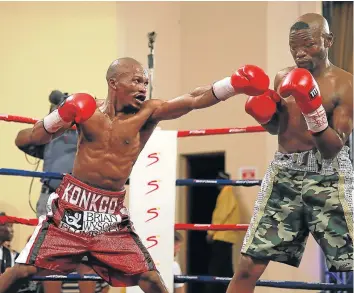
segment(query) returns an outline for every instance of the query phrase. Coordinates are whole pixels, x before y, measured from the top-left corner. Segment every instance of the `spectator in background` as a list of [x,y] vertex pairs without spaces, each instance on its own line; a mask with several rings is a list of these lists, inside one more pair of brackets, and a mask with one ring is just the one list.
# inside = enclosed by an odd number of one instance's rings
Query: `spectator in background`
[[[0,274],[4,273],[6,269],[10,268],[10,267],[14,266],[16,257],[20,254],[11,248],[11,242],[14,236],[13,224],[9,223],[4,224],[0,224]],[[37,289],[37,285],[35,281],[30,281],[22,285],[24,286],[17,292],[26,293],[35,293]],[[0,212],[0,216],[6,216],[5,212]]]
[[[239,241],[240,237],[237,231],[213,231],[209,230],[207,233],[207,241],[211,247],[211,257],[208,268],[208,274],[212,276],[229,277],[233,277],[233,264],[232,257],[233,245]],[[217,186],[220,190],[212,216],[212,224],[239,224],[240,218],[239,208],[237,200],[232,188],[232,186]],[[206,284],[206,293],[225,293],[227,288],[227,284],[215,284]],[[230,175],[223,171],[219,171],[216,179],[230,179]]]
[[[179,232],[175,231],[174,238],[174,257],[176,257],[180,250],[181,244],[182,246],[183,239],[182,235]],[[185,293],[185,290],[184,283],[174,283],[174,293]],[[179,263],[175,260],[174,259],[173,268],[173,275],[182,275],[181,269]]]
[[[13,250],[11,246],[11,242],[13,238],[14,234],[13,224],[12,223],[8,223],[7,225],[11,235],[12,235],[11,240],[7,240],[2,243],[2,245],[10,250],[15,255],[15,259],[17,257],[19,253],[17,251]],[[5,213],[1,212],[0,211],[0,216],[2,216],[6,215]]]
[[[0,274],[4,273],[6,269],[13,266],[14,264],[15,258],[18,256],[3,244],[6,242],[10,242],[12,240],[13,236],[13,231],[12,224],[0,224]],[[7,215],[3,212],[0,212],[0,216],[4,216]]]
[[[43,160],[43,171],[47,172],[66,173],[71,173],[77,148],[78,135],[76,130],[70,129],[60,136],[45,145],[31,145],[27,140],[28,136],[27,133],[32,131],[31,127],[20,131],[17,136],[15,143],[18,148],[27,154]],[[77,292],[86,293],[98,293],[107,292],[109,287],[107,283],[102,281],[94,282],[87,281],[75,283],[63,283],[59,281],[47,281],[43,283],[45,293],[64,293],[68,292],[73,293]],[[45,178],[41,179],[42,185],[40,196],[36,206],[36,213],[38,217],[47,213],[47,202],[51,193],[55,192],[61,181],[60,179],[51,179]],[[49,96],[50,108],[50,113],[54,110],[69,97],[69,93],[63,93],[57,90],[53,90]],[[92,274],[95,272],[82,264],[79,268],[79,274]]]

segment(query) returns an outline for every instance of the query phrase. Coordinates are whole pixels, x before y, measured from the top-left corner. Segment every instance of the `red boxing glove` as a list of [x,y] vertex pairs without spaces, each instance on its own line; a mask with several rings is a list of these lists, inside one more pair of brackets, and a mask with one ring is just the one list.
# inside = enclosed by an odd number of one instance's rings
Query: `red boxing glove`
[[67,98],[59,107],[48,115],[43,119],[43,124],[46,131],[50,133],[54,133],[66,124],[71,122],[82,123],[89,119],[94,113],[96,109],[96,102],[94,98],[90,95],[85,93],[76,93]]
[[250,96],[246,102],[245,107],[245,111],[255,119],[258,123],[263,124],[267,124],[271,120],[277,109],[277,103],[279,103],[281,98],[274,90],[268,90],[267,92],[261,95],[257,96]]
[[246,65],[237,70],[231,77],[231,83],[234,89],[236,94],[243,93],[247,95],[251,95],[251,96],[263,94],[264,92],[268,90],[270,81],[269,78],[264,71],[260,68],[256,66],[252,65]]
[[314,133],[320,132],[324,130],[328,127],[328,122],[325,109],[322,104],[322,99],[319,88],[317,83],[313,77],[310,72],[305,69],[301,68],[296,68],[291,71],[286,77],[281,84],[279,88],[279,92],[282,97],[287,97],[291,95],[294,97],[297,104],[302,112],[307,124],[309,130]]
[[266,73],[260,68],[256,66],[252,65],[245,65],[239,69],[230,77],[225,78],[213,84],[213,91],[216,98],[223,101],[235,95],[242,93],[248,95],[258,95],[262,94],[267,91],[269,86],[270,80]]

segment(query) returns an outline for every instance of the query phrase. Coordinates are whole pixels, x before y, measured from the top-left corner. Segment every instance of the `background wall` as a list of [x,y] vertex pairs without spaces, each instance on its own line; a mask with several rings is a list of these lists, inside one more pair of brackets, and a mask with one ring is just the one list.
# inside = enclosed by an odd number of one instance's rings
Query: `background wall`
[[[147,32],[157,31],[155,57],[154,98],[169,99],[203,84],[208,84],[230,74],[234,70],[247,63],[255,64],[261,67],[273,78],[278,70],[293,63],[288,48],[288,32],[292,22],[300,15],[309,12],[321,12],[321,2],[101,2],[27,3],[0,3],[0,37],[3,41],[0,50],[0,59],[3,69],[0,73],[0,95],[2,103],[1,112],[33,117],[43,117],[49,109],[47,98],[52,88],[70,92],[87,91],[101,98],[106,95],[105,71],[112,60],[122,56],[132,56],[147,66]],[[232,178],[238,179],[238,169],[242,166],[255,166],[258,171],[257,177],[261,178],[277,146],[276,138],[267,134],[239,134],[235,135],[180,139],[179,152],[181,159],[178,169],[181,178],[185,178],[184,155],[197,153],[225,151],[226,171],[230,173]],[[160,126],[164,129],[186,129],[232,127],[256,125],[255,121],[243,111],[246,96],[241,95],[212,108],[194,112],[178,120],[162,122]],[[30,179],[0,176],[2,191],[0,195],[0,209],[11,215],[34,217],[27,202]],[[271,264],[264,275],[263,279],[315,281],[319,279],[319,264],[313,263],[314,255],[319,253],[317,247],[310,240],[300,270],[277,264]],[[24,156],[14,145],[15,134],[25,125],[2,123],[1,128],[3,140],[0,146],[1,166],[22,169],[31,169]],[[258,188],[238,188],[242,213],[242,223],[249,223]],[[20,251],[33,228],[16,225],[14,247]],[[185,222],[185,189],[178,188],[176,222]],[[36,202],[40,184],[35,180],[32,203]],[[285,292],[276,289],[258,288],[256,292]],[[181,258],[183,268],[183,252]]]

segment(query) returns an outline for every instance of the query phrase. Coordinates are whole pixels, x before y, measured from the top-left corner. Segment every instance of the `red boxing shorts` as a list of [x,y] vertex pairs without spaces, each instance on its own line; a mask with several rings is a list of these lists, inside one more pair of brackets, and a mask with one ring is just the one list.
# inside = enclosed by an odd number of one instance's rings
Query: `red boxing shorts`
[[114,192],[94,188],[67,174],[54,194],[51,194],[47,204],[47,215],[39,217],[39,223],[30,239],[16,261],[18,263],[33,265],[37,267],[66,274],[75,271],[84,256],[88,257],[88,264],[105,280],[112,286],[137,286],[138,274],[157,269],[149,253],[134,230],[128,211],[123,204],[126,191]]

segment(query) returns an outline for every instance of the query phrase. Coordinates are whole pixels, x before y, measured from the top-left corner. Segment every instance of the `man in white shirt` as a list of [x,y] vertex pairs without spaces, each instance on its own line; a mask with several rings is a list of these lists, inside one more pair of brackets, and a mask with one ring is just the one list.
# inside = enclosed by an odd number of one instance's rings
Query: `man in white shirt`
[[[174,258],[179,253],[181,245],[182,245],[183,238],[181,234],[179,232],[175,231],[174,240]],[[184,283],[175,283],[174,286],[174,293],[185,293],[185,290]],[[182,275],[181,269],[179,263],[175,260],[174,259],[173,268],[173,274],[176,275]]]

